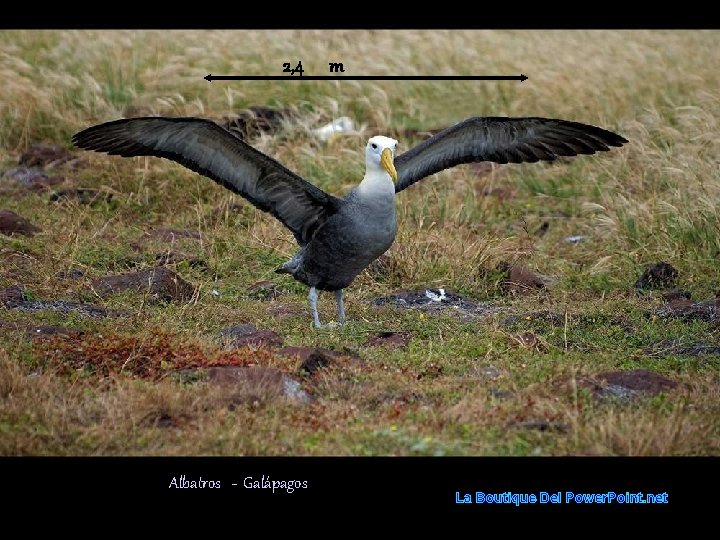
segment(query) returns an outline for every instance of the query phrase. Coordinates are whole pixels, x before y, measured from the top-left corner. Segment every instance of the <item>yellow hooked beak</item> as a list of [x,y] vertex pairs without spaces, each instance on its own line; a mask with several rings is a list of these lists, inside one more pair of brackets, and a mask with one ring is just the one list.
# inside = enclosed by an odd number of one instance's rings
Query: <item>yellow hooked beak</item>
[[382,152],[380,161],[383,167],[388,173],[395,182],[397,182],[397,173],[393,161],[392,152],[389,148],[385,148]]

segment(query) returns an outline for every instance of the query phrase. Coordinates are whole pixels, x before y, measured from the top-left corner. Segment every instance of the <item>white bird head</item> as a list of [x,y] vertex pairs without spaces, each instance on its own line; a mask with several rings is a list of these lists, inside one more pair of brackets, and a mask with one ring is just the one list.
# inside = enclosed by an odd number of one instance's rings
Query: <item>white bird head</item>
[[375,136],[369,139],[366,149],[366,167],[368,173],[375,172],[385,172],[390,175],[393,181],[397,181],[397,173],[394,164],[398,141],[389,137],[381,136]]

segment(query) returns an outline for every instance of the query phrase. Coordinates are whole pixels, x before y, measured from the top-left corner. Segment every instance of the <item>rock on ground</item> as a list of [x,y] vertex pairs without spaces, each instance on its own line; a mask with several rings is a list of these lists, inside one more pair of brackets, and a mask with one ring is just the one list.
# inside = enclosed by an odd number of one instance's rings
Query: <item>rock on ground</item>
[[100,295],[105,296],[128,290],[135,290],[149,293],[153,300],[172,301],[182,301],[190,299],[194,292],[194,287],[173,271],[163,267],[154,267],[146,270],[125,274],[104,277],[92,280],[91,285],[94,291]]
[[669,264],[665,262],[659,262],[646,269],[640,277],[635,281],[634,287],[640,289],[657,289],[671,287],[675,285],[678,275],[678,270],[673,267]]
[[234,404],[263,402],[279,398],[285,398],[291,402],[302,404],[310,403],[313,399],[302,387],[300,382],[283,372],[274,368],[258,366],[244,367],[227,366],[207,368],[207,379],[210,384],[232,389],[231,399]]
[[0,233],[10,236],[17,234],[27,236],[32,236],[42,230],[31,223],[25,218],[9,210],[0,210]]
[[519,265],[510,265],[506,271],[506,277],[500,284],[503,291],[507,293],[521,294],[543,289],[553,280],[550,277],[535,273]]
[[634,370],[601,372],[590,378],[579,378],[578,382],[583,386],[591,390],[595,397],[601,399],[615,398],[625,401],[641,396],[652,396],[676,388],[678,383],[659,374],[645,369],[636,369]]
[[24,188],[31,191],[39,192],[45,190],[50,187],[65,182],[64,176],[51,176],[39,169],[20,166],[3,172],[3,178],[9,178],[14,180]]
[[348,351],[342,352],[324,348],[302,347],[287,347],[276,351],[279,355],[287,357],[296,357],[300,362],[298,370],[302,373],[310,375],[331,365],[336,364],[345,359],[353,363],[360,363],[360,359],[355,353]]

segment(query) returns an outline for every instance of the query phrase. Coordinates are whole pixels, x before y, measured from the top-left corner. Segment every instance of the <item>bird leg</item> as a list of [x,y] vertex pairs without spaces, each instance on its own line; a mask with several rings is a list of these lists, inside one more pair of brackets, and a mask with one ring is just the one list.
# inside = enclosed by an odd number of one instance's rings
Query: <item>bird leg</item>
[[313,326],[316,328],[337,328],[345,323],[345,314],[343,300],[342,290],[336,291],[338,322],[336,323],[321,324],[319,317],[317,306],[318,294],[316,287],[310,287],[309,298],[313,319]]
[[310,288],[309,296],[310,304],[312,312],[313,320],[313,326],[316,328],[322,328],[319,318],[317,307],[318,294],[315,286]]
[[343,325],[345,322],[345,315],[343,299],[343,289],[336,290],[337,315],[338,313],[338,325]]

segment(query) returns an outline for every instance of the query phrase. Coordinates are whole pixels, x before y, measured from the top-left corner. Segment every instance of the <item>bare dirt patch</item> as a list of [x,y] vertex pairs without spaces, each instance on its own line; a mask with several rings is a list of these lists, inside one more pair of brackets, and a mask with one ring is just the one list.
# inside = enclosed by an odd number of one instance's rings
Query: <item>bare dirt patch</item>
[[502,310],[502,308],[463,297],[445,289],[429,289],[396,293],[391,295],[376,298],[371,301],[376,306],[390,305],[399,308],[414,309],[429,312],[437,312],[448,310],[459,314],[476,318],[488,316]]

